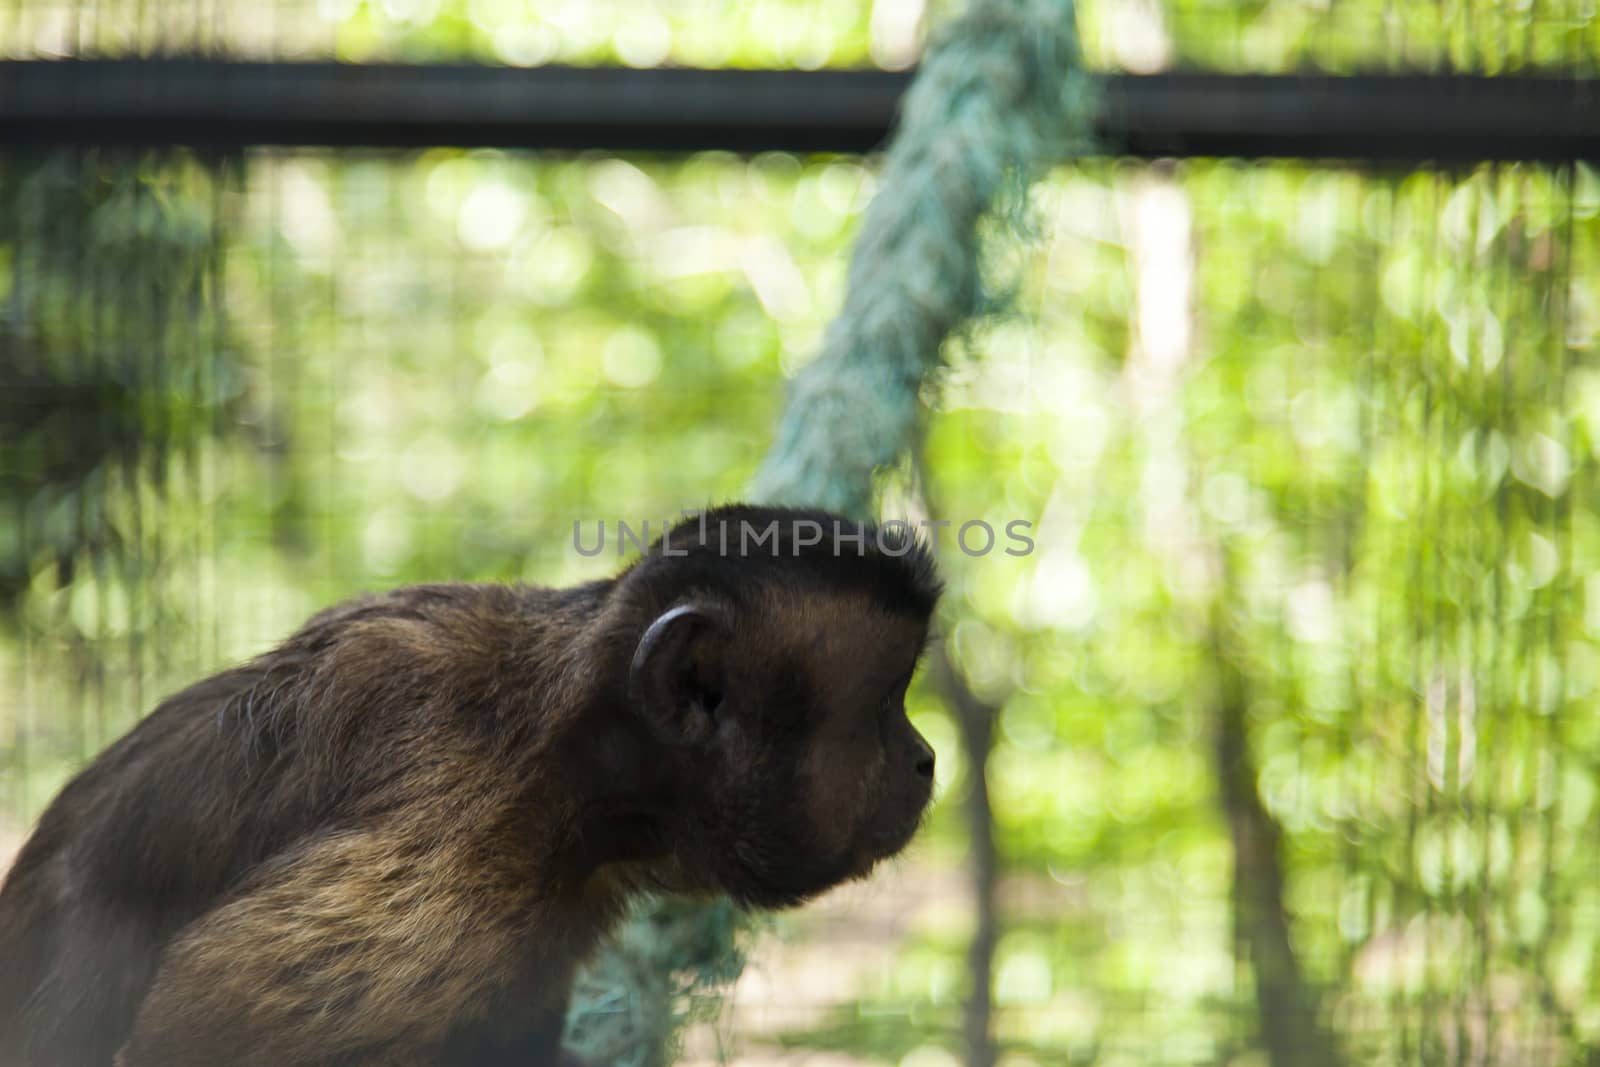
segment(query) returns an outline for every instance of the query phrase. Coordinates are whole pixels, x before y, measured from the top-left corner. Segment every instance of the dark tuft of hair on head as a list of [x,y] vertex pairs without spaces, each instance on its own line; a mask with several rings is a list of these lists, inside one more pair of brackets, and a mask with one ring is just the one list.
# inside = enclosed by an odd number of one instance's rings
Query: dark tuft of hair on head
[[820,510],[732,504],[716,507],[681,520],[651,544],[635,567],[646,582],[656,573],[739,600],[743,587],[751,581],[790,584],[801,588],[856,589],[888,607],[924,617],[931,614],[943,590],[932,549],[907,522],[875,524]]

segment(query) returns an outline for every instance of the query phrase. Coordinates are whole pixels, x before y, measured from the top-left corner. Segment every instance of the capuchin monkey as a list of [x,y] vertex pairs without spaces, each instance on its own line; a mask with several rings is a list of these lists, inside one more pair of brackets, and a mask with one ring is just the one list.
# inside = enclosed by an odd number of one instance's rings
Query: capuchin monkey
[[904,701],[940,590],[929,550],[906,534],[816,512],[728,506],[678,524],[617,577],[564,589],[472,584],[421,585],[352,600],[318,614],[275,650],[173,695],[70,782],[45,812],[0,891],[0,1063],[8,1067],[469,1067],[566,1065],[558,1046],[574,973],[639,893],[726,894],[748,908],[784,908],[867,872],[910,840],[930,799],[935,755],[906,718]]

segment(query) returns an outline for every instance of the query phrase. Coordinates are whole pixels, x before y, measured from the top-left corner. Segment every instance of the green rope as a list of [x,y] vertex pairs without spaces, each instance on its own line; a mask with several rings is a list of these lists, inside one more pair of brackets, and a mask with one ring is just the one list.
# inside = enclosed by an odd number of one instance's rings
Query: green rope
[[708,903],[663,897],[640,905],[612,943],[581,973],[576,984],[564,1040],[567,1047],[594,1067],[659,1067],[672,1061],[678,1031],[689,1020],[714,1014],[718,994],[739,976],[744,960],[738,939],[746,921],[725,897]]
[[850,263],[845,305],[827,332],[820,357],[795,380],[777,440],[755,482],[758,498],[808,504],[860,516],[870,510],[874,472],[897,461],[915,442],[921,387],[939,366],[945,339],[996,303],[984,287],[979,226],[986,216],[1014,229],[1028,185],[1052,162],[1090,149],[1093,98],[1079,56],[1072,0],[975,0],[967,14],[946,26],[905,98],[902,116]]
[[[942,27],[903,102],[901,117],[853,252],[844,307],[825,335],[822,352],[794,381],[776,440],[755,480],[753,498],[864,515],[871,509],[874,474],[906,454],[916,442],[922,388],[942,363],[941,350],[949,336],[1001,303],[983,279],[981,224],[990,219],[1014,231],[1029,184],[1054,161],[1090,151],[1093,101],[1079,53],[1073,0],[973,0],[966,13]],[[597,1067],[660,1067],[672,1059],[680,1026],[739,973],[745,920],[725,901],[695,903],[663,901],[644,906],[578,981],[566,1036],[568,1047]]]

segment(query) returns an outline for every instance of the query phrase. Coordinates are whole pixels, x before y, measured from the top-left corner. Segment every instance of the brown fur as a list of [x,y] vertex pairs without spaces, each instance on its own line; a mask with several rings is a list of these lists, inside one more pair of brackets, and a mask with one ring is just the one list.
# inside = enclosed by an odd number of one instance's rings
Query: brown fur
[[[616,579],[563,590],[467,585],[418,586],[323,611],[275,651],[176,694],[77,776],[47,810],[0,892],[0,1062],[10,1067],[252,1067],[554,1065],[572,974],[640,889],[729,893],[750,906],[787,906],[866,871],[909,839],[928,797],[933,760],[900,706],[938,589],[921,548],[901,558],[849,546],[777,544],[778,555],[727,556],[682,528]],[[793,521],[800,513],[734,508],[712,517]]]

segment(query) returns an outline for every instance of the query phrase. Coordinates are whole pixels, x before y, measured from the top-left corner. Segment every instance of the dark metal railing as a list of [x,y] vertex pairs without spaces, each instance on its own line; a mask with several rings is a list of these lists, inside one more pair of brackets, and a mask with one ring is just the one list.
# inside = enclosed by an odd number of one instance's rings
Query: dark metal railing
[[[0,62],[0,144],[188,145],[224,149],[258,145],[381,146],[488,146],[536,149],[683,152],[707,149],[854,153],[872,150],[886,137],[910,74],[889,72],[425,66],[231,62],[175,59]],[[1097,125],[1107,153],[1146,157],[1188,156],[1291,157],[1404,163],[1600,159],[1600,79],[1404,74],[1256,76],[1176,73],[1103,76]]]

